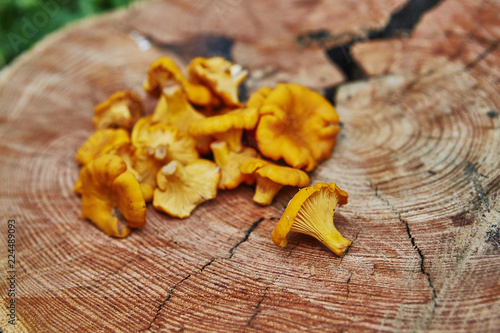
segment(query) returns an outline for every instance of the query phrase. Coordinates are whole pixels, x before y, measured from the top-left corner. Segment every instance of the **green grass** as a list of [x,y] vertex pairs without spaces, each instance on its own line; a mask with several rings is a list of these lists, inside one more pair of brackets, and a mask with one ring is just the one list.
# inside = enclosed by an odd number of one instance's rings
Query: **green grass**
[[0,68],[12,61],[18,55],[29,48],[35,43],[47,34],[63,26],[69,22],[91,15],[127,5],[140,0],[0,0]]

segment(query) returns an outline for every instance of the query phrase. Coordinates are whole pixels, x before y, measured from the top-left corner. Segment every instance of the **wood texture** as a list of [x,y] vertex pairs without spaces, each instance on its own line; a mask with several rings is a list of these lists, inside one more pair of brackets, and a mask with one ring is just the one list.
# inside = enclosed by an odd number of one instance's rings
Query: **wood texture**
[[[327,58],[324,49],[383,26],[404,1],[345,1],[337,8],[324,1],[295,1],[287,6],[282,2],[252,1],[202,1],[190,7],[185,0],[147,2],[131,9],[81,22],[47,38],[0,74],[0,192],[1,246],[7,249],[7,219],[16,219],[17,255],[17,324],[14,329],[6,320],[6,250],[0,256],[1,327],[7,332],[288,331],[349,332],[367,331],[496,332],[500,326],[500,206],[497,200],[500,189],[500,97],[499,1],[445,0],[423,17],[409,38],[355,43],[351,53],[368,78],[338,85],[336,103],[343,126],[333,154],[311,174],[312,181],[335,182],[349,193],[349,204],[338,210],[333,221],[343,235],[354,242],[345,256],[338,258],[315,240],[303,235],[292,235],[286,249],[278,248],[269,240],[272,229],[295,189],[283,189],[272,206],[261,207],[252,203],[253,188],[244,186],[232,191],[220,191],[217,198],[198,207],[188,220],[173,219],[148,207],[147,226],[122,240],[108,237],[80,217],[80,199],[71,192],[78,170],[73,153],[91,132],[92,107],[119,89],[133,89],[143,96],[141,84],[149,64],[161,55],[171,56],[183,65],[192,56],[226,52],[256,73],[247,90],[282,80],[298,81],[315,88],[328,87],[345,79]],[[334,39],[325,45],[296,46],[298,36],[310,31],[327,30]],[[150,49],[142,49],[137,32],[150,37]],[[276,49],[263,48],[263,43],[276,40]],[[265,59],[280,59],[267,70]],[[146,100],[150,112],[155,101]]]

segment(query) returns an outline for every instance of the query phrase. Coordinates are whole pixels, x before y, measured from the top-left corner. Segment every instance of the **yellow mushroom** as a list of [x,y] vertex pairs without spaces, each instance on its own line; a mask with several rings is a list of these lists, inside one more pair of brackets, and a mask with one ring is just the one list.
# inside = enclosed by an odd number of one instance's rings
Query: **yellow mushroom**
[[131,129],[134,124],[141,116],[143,112],[141,100],[138,95],[131,91],[119,91],[110,96],[109,99],[97,105],[94,109],[93,125],[96,130],[111,128],[118,128]]
[[156,176],[159,170],[170,161],[175,160],[181,163],[186,164],[198,158],[198,153],[195,148],[196,143],[194,139],[186,134],[180,133],[175,126],[169,126],[162,123],[151,124],[151,117],[143,117],[137,123],[132,132],[132,144],[136,148],[133,161],[133,167],[136,173],[137,178],[141,185],[146,201],[150,202],[153,198],[153,191],[156,186]]
[[196,207],[196,206],[207,200],[215,198],[217,193],[217,185],[220,178],[219,167],[214,163],[208,160],[202,159],[197,159],[184,166],[177,161],[173,161],[163,167],[157,174],[157,187],[154,192],[153,206],[157,209],[175,217],[182,218],[187,218]]
[[188,66],[188,73],[192,81],[203,83],[211,89],[226,105],[233,106],[239,106],[240,104],[238,96],[239,85],[246,79],[248,72],[239,65],[231,62],[221,57],[202,58],[200,57],[192,60]]
[[[119,157],[115,155],[106,154],[100,156],[83,167],[80,172],[82,195],[82,218],[90,220],[100,229],[108,235],[122,238],[127,236],[130,232],[130,228],[138,228],[144,226],[146,222],[146,205],[139,184],[133,174],[127,170],[126,163]],[[120,229],[119,220],[114,213],[114,208],[117,208],[118,212],[129,224]]]
[[263,105],[265,100],[270,93],[271,93],[272,89],[268,87],[263,87],[251,94],[246,104],[248,108],[249,107],[252,107],[259,108]]
[[259,158],[252,158],[244,161],[240,164],[240,169],[243,174],[253,174],[256,178],[256,190],[253,199],[256,202],[261,205],[269,205],[282,187],[286,185],[299,187],[308,186],[310,182],[308,174],[300,170],[284,166],[280,166]]
[[212,93],[208,87],[188,81],[180,69],[171,58],[163,57],[155,61],[150,67],[147,78],[143,85],[143,87],[147,93],[155,97],[160,97],[163,89],[173,85],[181,85],[186,92],[188,100],[194,104],[203,106],[212,105],[219,105],[220,103],[219,99]]
[[240,151],[242,148],[241,140],[244,129],[254,129],[259,119],[259,113],[257,108],[241,108],[239,109],[231,110],[219,115],[193,121],[189,128],[189,133],[195,137],[212,136],[218,140],[227,142],[231,150],[236,151]]
[[[187,99],[185,93],[180,86],[173,86],[164,89],[159,101],[151,118],[151,123],[156,123],[160,122],[164,124],[176,126],[181,133],[187,133],[189,129],[190,124],[199,120],[205,119],[205,116],[194,109]],[[205,154],[210,152],[209,144],[214,140],[211,137],[206,136],[196,138],[196,147],[201,154]]]
[[242,162],[249,159],[258,157],[258,153],[254,149],[247,147],[242,148],[238,153],[229,148],[226,142],[222,141],[212,142],[210,146],[213,153],[215,163],[221,168],[221,177],[218,186],[219,189],[234,189],[244,182],[250,185],[255,181],[253,174],[243,174],[240,170],[240,166]]
[[335,109],[323,96],[298,84],[278,84],[275,89],[268,94],[260,107],[261,117],[256,132],[256,139],[259,150],[265,156],[274,160],[284,159],[286,163],[296,168],[300,168],[309,171],[313,170],[319,162],[329,157],[334,146],[339,129],[338,125],[339,119]]
[[76,154],[75,159],[79,164],[84,165],[90,162],[100,155],[113,153],[123,146],[131,144],[129,134],[125,129],[103,129],[95,132],[81,145]]
[[275,244],[281,247],[285,247],[287,243],[286,236],[291,231],[306,234],[316,238],[337,255],[341,256],[348,248],[351,242],[342,236],[335,227],[333,222],[333,218],[337,205],[345,205],[348,201],[348,196],[346,192],[337,187],[335,183],[328,184],[320,182],[310,187],[303,188],[292,198],[275,228],[272,233],[272,239]]

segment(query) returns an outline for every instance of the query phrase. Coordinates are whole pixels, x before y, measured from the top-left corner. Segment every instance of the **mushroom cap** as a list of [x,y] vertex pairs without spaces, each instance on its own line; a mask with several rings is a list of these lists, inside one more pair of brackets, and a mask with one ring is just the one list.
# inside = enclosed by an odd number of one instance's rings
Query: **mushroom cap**
[[259,113],[257,108],[241,108],[225,112],[225,113],[201,119],[192,122],[189,128],[189,133],[195,137],[206,136],[212,136],[221,141],[226,141],[232,150],[237,151],[242,150],[241,139],[244,129],[254,129],[259,119]]
[[275,228],[272,233],[272,239],[275,244],[281,247],[285,247],[287,243],[286,238],[287,234],[291,231],[296,231],[310,235],[318,239],[335,253],[340,256],[351,243],[347,239],[343,238],[333,225],[333,216],[337,205],[343,205],[348,203],[348,194],[344,191],[337,187],[335,183],[330,184],[319,182],[313,186],[307,187],[302,189],[292,198]]
[[138,126],[136,131],[133,132],[132,137],[132,143],[137,148],[144,148],[147,153],[156,159],[161,161],[168,162],[172,160],[176,160],[184,164],[189,162],[198,158],[198,153],[195,147],[196,143],[195,139],[185,133],[179,133],[177,127],[163,124],[164,123],[151,124],[146,120],[145,122],[146,126]]
[[259,149],[263,155],[274,160],[284,159],[286,163],[296,168],[300,168],[309,171],[313,170],[320,161],[328,158],[334,146],[339,128],[339,119],[334,106],[320,94],[298,84],[278,84],[274,90],[270,92],[260,108],[261,117],[256,132],[256,139]]
[[143,117],[136,125],[132,133],[132,143],[136,149],[135,152],[132,165],[141,186],[146,202],[153,200],[153,192],[156,187],[156,176],[159,170],[169,162],[175,160],[181,163],[186,164],[193,160],[197,160],[199,156],[195,147],[196,143],[195,139],[184,133],[179,133],[175,126],[169,126],[162,123],[152,124],[150,120]]
[[272,89],[269,87],[262,87],[250,95],[249,99],[247,101],[247,107],[251,107],[260,108],[263,104],[268,95],[271,93]]
[[[129,233],[131,228],[135,228],[144,226],[146,222],[145,216],[146,212],[146,205],[139,184],[133,174],[127,170],[127,165],[121,158],[115,155],[107,154],[98,157],[83,167],[80,172],[82,201],[82,218],[91,220],[96,226],[108,235],[121,238],[126,237]],[[115,206],[121,214],[128,221],[128,226],[124,227],[120,230],[118,218],[112,214]]]
[[157,209],[163,211],[172,216],[180,218],[187,218],[196,207],[196,206],[207,200],[215,198],[217,193],[217,187],[220,177],[219,167],[214,162],[203,159],[197,159],[184,166],[177,161],[173,161],[163,167],[157,174],[157,187],[154,191],[153,206]]
[[108,128],[117,128],[115,127],[130,129],[141,116],[143,112],[141,100],[138,95],[131,91],[119,91],[110,96],[107,100],[97,105],[94,109],[93,125],[96,130]]
[[218,187],[220,189],[234,189],[244,182],[250,185],[255,181],[254,176],[247,174],[243,174],[240,170],[240,166],[242,162],[248,159],[258,157],[258,153],[253,149],[248,147],[243,147],[242,151],[236,152],[230,149],[229,148],[227,143],[223,141],[215,141],[210,146],[214,157],[215,163],[221,168],[221,176]]
[[125,130],[120,128],[118,129],[105,129],[96,131],[81,145],[76,154],[75,159],[79,164],[84,165],[90,162],[100,155],[112,153],[114,152],[124,145],[130,145],[130,140],[129,133]]
[[211,92],[209,88],[202,85],[193,83],[188,81],[181,70],[170,57],[161,57],[154,62],[150,67],[147,78],[143,85],[144,90],[149,94],[155,97],[159,97],[161,94],[163,89],[172,84],[176,84],[181,85],[186,92],[188,100],[191,102],[198,105],[216,105],[220,104],[218,98]]
[[264,206],[271,204],[275,196],[283,186],[287,185],[300,187],[309,185],[310,181],[309,176],[304,171],[285,166],[280,166],[259,158],[251,158],[240,163],[240,171],[244,174],[253,174],[256,179],[256,186],[255,193],[253,200],[257,203]]
[[179,68],[171,58],[167,57],[161,57],[152,63],[148,71],[148,75],[146,79],[143,84],[143,88],[146,92],[152,96],[156,97],[160,96],[163,89],[169,82],[174,81],[175,83],[182,84],[186,79],[180,68]]
[[[150,120],[153,123],[163,123],[163,124],[176,126],[181,133],[187,133],[189,129],[190,124],[194,122],[205,118],[205,116],[194,109],[193,107],[188,101],[185,93],[180,86],[173,86],[163,90],[161,97]],[[210,137],[200,137],[196,139],[196,146],[199,152],[203,154],[210,152],[209,143],[214,140]]]
[[190,124],[189,129],[189,134],[196,136],[211,135],[225,132],[232,129],[253,129],[257,124],[259,117],[258,109],[254,108],[240,108],[231,110],[221,114],[197,120]]
[[277,165],[271,162],[258,158],[252,158],[246,160],[241,163],[240,168],[241,172],[245,174],[255,174],[279,184],[284,185],[301,187],[309,185],[310,181],[309,176],[304,171],[284,166]]
[[209,87],[215,95],[219,97],[226,105],[240,105],[238,94],[239,85],[246,79],[248,72],[239,65],[233,63],[221,57],[203,58],[199,57],[193,59],[188,66],[188,73],[191,79],[202,83]]

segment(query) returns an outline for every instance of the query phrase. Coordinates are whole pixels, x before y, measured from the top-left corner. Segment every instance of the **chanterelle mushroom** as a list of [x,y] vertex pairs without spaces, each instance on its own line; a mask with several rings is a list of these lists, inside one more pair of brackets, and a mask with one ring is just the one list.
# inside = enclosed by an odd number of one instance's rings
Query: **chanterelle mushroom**
[[251,107],[260,108],[263,104],[268,95],[271,93],[272,89],[268,87],[262,87],[259,89],[251,94],[247,102],[247,107]]
[[[194,109],[187,99],[185,93],[180,86],[173,86],[164,89],[159,101],[151,118],[151,122],[156,123],[160,122],[167,125],[172,125],[177,127],[181,133],[187,133],[192,122],[205,119],[205,116]],[[211,141],[213,141],[211,137],[206,136],[196,138],[196,146],[199,152],[203,154],[209,153],[210,150],[209,145]]]
[[268,94],[260,107],[261,117],[256,132],[256,139],[259,149],[263,155],[274,160],[284,159],[286,163],[296,168],[300,168],[309,171],[313,170],[320,161],[328,158],[333,148],[339,128],[339,119],[335,109],[322,95],[297,84],[278,84],[275,89]]
[[217,115],[193,121],[189,128],[189,134],[197,137],[211,135],[220,141],[225,141],[233,151],[238,151],[242,149],[241,136],[242,138],[243,129],[254,129],[259,119],[259,113],[257,108],[242,108],[240,109],[232,110],[219,115]]
[[250,184],[254,182],[253,174],[243,174],[240,170],[240,166],[242,162],[249,159],[258,157],[258,153],[254,149],[247,147],[242,148],[238,153],[229,148],[226,142],[222,141],[212,142],[210,146],[213,153],[215,163],[221,168],[221,176],[218,187],[220,189],[234,189],[244,182]]
[[[130,232],[130,228],[138,228],[144,226],[146,222],[146,205],[138,182],[132,173],[127,170],[126,163],[119,157],[115,155],[106,154],[100,156],[83,167],[80,172],[82,195],[82,218],[90,220],[100,229],[108,235],[121,238],[127,236]],[[115,206],[129,224],[120,230],[118,217],[114,216],[114,210]]]
[[135,148],[133,167],[136,173],[136,176],[140,183],[146,202],[153,200],[153,191],[156,186],[156,177],[159,170],[170,161],[176,160],[181,163],[186,164],[198,158],[198,153],[195,148],[196,143],[193,138],[184,133],[179,133],[176,126],[169,126],[162,123],[153,124],[149,115],[139,120],[133,130],[132,135],[132,143]]
[[207,105],[217,105],[221,102],[215,97],[208,87],[188,81],[180,69],[171,58],[163,57],[155,61],[150,67],[147,80],[144,82],[143,87],[147,93],[158,98],[161,94],[162,90],[170,84],[177,84],[183,87],[187,94],[187,97],[191,103],[204,106]]
[[96,130],[108,128],[118,128],[131,129],[134,124],[142,115],[142,104],[138,95],[130,91],[120,91],[115,93],[107,100],[97,105],[94,109],[93,125]]
[[180,218],[184,218],[189,216],[196,206],[205,201],[216,197],[218,183],[220,178],[219,167],[214,163],[208,160],[202,159],[192,161],[185,166],[175,160],[166,165],[158,172],[157,179],[157,188],[154,192],[153,205],[156,209],[163,211],[172,216]]
[[213,57],[211,58],[196,58],[191,61],[188,66],[188,73],[191,79],[202,83],[210,87],[213,92],[227,105],[240,105],[238,94],[239,85],[246,79],[248,72],[239,65],[231,63],[231,62],[221,57]]
[[333,218],[337,205],[342,205],[346,204],[348,200],[348,196],[346,192],[337,187],[335,183],[328,184],[320,182],[310,187],[303,188],[292,198],[275,228],[272,233],[272,239],[275,244],[281,247],[285,247],[287,243],[286,236],[291,231],[306,234],[316,238],[337,255],[341,256],[349,246],[351,242],[342,236],[335,227],[333,222]]
[[113,153],[121,147],[130,144],[130,138],[128,132],[123,129],[103,129],[95,132],[84,142],[78,150],[75,157],[76,160],[79,164],[84,165],[90,162],[100,155]]
[[272,201],[280,189],[285,185],[301,187],[309,185],[310,180],[307,174],[300,170],[284,166],[277,165],[259,158],[252,158],[244,161],[240,164],[240,169],[243,174],[254,174],[256,178],[256,190],[253,200],[262,205],[269,205]]

